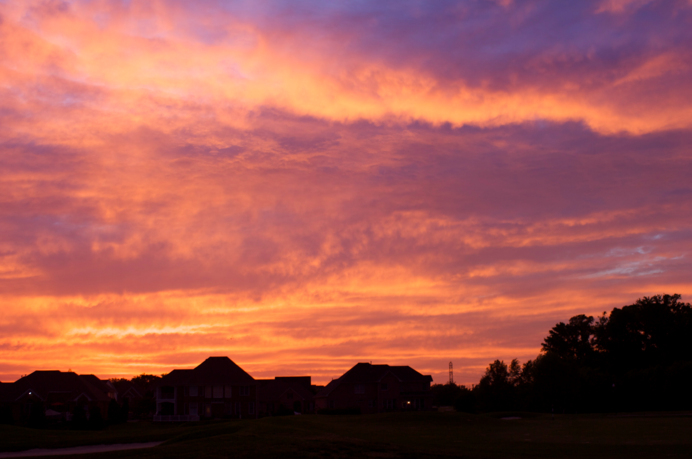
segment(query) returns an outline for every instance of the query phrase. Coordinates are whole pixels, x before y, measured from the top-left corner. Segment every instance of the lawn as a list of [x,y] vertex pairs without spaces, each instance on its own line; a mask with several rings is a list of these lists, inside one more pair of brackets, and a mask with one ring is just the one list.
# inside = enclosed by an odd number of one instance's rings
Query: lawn
[[185,458],[208,457],[228,458],[301,457],[315,458],[344,457],[438,458],[447,457],[488,458],[688,458],[692,453],[692,417],[668,416],[617,417],[602,415],[558,415],[554,420],[548,415],[511,420],[502,420],[492,416],[451,413],[426,412],[387,414],[364,416],[306,416],[267,418],[254,421],[231,421],[202,424],[172,425],[130,424],[101,432],[55,432],[1,427],[0,432],[0,449],[18,450],[17,446],[50,447],[105,443],[139,442],[169,439],[156,448],[79,456],[85,459],[92,457],[107,458]]
[[0,452],[15,451],[38,448],[59,448],[88,445],[162,441],[187,432],[196,424],[168,424],[145,422],[123,424],[112,426],[107,429],[98,431],[62,430],[41,430],[2,425],[0,425]]

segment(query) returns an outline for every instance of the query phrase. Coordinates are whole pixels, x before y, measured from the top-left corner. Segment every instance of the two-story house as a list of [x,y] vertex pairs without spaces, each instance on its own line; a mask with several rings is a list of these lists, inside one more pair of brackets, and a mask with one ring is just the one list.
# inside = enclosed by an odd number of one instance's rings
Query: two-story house
[[358,363],[338,379],[333,380],[315,395],[315,410],[346,410],[363,413],[374,413],[390,411],[422,410],[431,409],[432,403],[432,397],[430,386],[433,378],[429,375],[423,375],[409,366],[373,365],[369,363]]
[[192,421],[196,420],[227,417],[244,418],[257,418],[259,390],[255,379],[227,357],[210,357],[194,369],[177,369],[162,378],[157,385],[156,392],[157,410],[154,421]]

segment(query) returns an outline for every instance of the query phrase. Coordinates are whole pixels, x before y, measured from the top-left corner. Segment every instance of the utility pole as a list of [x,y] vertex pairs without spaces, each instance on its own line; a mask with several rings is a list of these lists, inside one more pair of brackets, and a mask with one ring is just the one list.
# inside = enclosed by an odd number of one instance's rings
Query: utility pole
[[454,383],[453,372],[453,364],[450,360],[449,365],[449,383],[450,385]]

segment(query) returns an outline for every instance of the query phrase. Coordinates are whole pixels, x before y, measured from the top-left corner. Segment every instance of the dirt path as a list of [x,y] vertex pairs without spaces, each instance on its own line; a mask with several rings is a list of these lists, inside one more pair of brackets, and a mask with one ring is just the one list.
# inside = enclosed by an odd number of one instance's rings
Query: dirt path
[[45,456],[70,455],[106,452],[127,450],[134,449],[150,448],[159,445],[164,442],[150,442],[146,443],[135,443],[123,444],[101,445],[95,445],[54,449],[36,449],[14,452],[8,452],[0,453],[0,458],[30,457]]

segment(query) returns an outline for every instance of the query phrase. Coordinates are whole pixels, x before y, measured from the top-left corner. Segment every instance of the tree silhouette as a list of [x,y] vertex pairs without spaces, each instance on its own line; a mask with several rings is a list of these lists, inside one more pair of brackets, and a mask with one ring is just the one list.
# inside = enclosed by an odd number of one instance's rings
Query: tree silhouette
[[542,345],[542,350],[546,353],[551,352],[562,358],[570,360],[580,360],[584,361],[591,358],[595,352],[595,336],[594,317],[581,314],[571,318],[567,324],[561,322],[554,326],[549,332]]
[[609,363],[619,375],[631,370],[644,368],[656,365],[669,365],[678,361],[692,360],[692,309],[689,303],[680,302],[680,294],[673,295],[660,295],[642,298],[632,305],[613,309],[609,317],[596,332],[598,349],[608,355]]
[[639,298],[634,304],[613,309],[609,316],[605,312],[598,319],[582,314],[572,317],[567,323],[559,322],[549,332],[542,345],[541,354],[521,367],[516,359],[507,365],[499,359],[489,365],[474,393],[482,410],[503,410],[517,408],[545,411],[554,409],[558,412],[591,411],[692,409],[692,393],[689,389],[689,383],[692,379],[692,308],[689,303],[682,302],[679,294]]
[[148,392],[153,392],[154,384],[162,378],[156,375],[148,374],[141,374],[132,378],[131,382],[137,386],[140,391],[144,394]]
[[497,360],[490,364],[486,370],[485,374],[481,379],[477,387],[477,391],[480,403],[482,408],[491,411],[514,409],[516,404],[516,389],[521,380],[521,367],[517,359],[513,359],[509,366],[503,361]]

